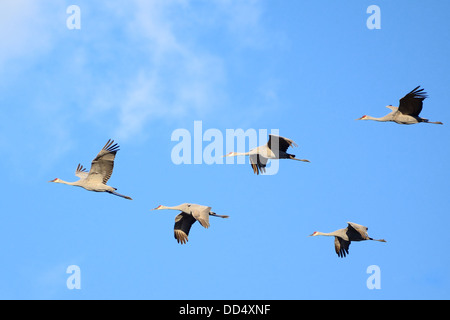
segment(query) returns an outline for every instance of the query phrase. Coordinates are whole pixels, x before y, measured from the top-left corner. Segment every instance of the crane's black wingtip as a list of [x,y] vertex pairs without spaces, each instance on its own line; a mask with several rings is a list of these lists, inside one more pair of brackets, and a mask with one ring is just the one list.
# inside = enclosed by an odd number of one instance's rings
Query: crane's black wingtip
[[120,150],[119,147],[118,143],[114,143],[115,141],[111,139],[110,138],[103,148],[103,150],[105,150],[111,152],[118,152]]

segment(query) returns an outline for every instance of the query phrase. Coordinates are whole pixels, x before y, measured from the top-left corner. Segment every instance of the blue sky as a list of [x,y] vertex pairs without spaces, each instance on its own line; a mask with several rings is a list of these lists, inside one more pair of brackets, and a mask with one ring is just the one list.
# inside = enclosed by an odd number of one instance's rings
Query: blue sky
[[[448,170],[450,54],[449,1],[357,1],[181,0],[130,1],[125,7],[121,1],[79,1],[9,0],[0,2],[0,114],[0,164],[3,173],[0,233],[1,268],[0,289],[1,299],[450,299],[450,279]],[[170,139],[176,129],[186,129],[193,134],[194,121],[202,121],[203,130],[217,129],[225,135],[226,129],[275,129],[300,145],[291,152],[312,162],[281,161],[277,175],[255,176],[249,165],[174,165],[170,153],[177,143]],[[121,145],[110,184],[134,201],[46,182],[56,177],[75,182],[74,172],[79,162],[87,166],[110,137]],[[421,116],[444,122],[444,126],[421,124],[410,126],[354,120],[365,114],[378,117],[387,114],[386,104],[398,105],[398,100],[419,84],[429,93]],[[149,211],[160,204],[172,206],[187,202],[210,205],[216,213],[230,215],[230,220],[212,219],[210,230],[194,224],[187,245],[181,246],[173,238],[174,211]],[[387,243],[368,242],[351,244],[349,257],[340,260],[334,252],[333,238],[307,236],[315,231],[329,232],[345,227],[349,220],[369,227],[369,236],[387,239]],[[368,6],[375,4],[381,8],[381,30],[369,30],[366,25]],[[81,290],[68,290],[66,268],[72,264],[81,268]],[[69,30],[66,25],[68,5],[77,4],[81,11],[81,29]],[[381,271],[381,290],[367,289],[368,266],[377,265]]]

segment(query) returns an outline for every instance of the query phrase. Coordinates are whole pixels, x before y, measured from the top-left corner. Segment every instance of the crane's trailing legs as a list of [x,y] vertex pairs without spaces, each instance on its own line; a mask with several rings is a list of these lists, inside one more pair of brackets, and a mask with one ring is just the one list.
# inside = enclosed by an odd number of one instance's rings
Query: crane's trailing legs
[[309,160],[305,159],[301,159],[295,158],[295,155],[289,155],[289,159],[299,161],[306,162],[310,162]]
[[129,200],[133,200],[131,197],[120,194],[114,191],[108,191],[108,193],[124,198]]

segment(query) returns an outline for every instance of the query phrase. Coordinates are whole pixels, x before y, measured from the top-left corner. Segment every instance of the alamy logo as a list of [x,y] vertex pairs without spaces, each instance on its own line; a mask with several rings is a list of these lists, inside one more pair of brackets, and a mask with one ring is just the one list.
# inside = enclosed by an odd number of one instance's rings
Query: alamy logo
[[375,5],[372,5],[367,8],[367,13],[372,15],[367,19],[367,20],[366,24],[368,29],[372,30],[377,29],[381,29],[381,10],[379,6]]
[[379,266],[375,265],[372,265],[367,268],[367,274],[371,274],[367,280],[366,284],[368,289],[372,290],[377,289],[377,290],[381,289],[381,270]]
[[67,8],[66,13],[71,15],[66,19],[66,25],[69,30],[72,30],[77,29],[77,30],[81,29],[81,10],[79,6],[75,5],[71,5]]
[[76,289],[79,290],[81,289],[81,270],[79,266],[75,265],[72,265],[67,268],[66,272],[67,274],[71,274],[68,278],[66,282],[67,288],[70,290]]
[[[171,141],[178,142],[172,149],[171,156],[172,162],[177,165],[186,164],[235,164],[235,157],[223,157],[230,152],[235,151],[239,153],[245,153],[256,147],[267,143],[269,134],[267,129],[248,129],[245,131],[242,129],[226,129],[225,135],[218,129],[209,128],[203,133],[203,125],[202,121],[195,121],[192,135],[190,131],[182,128],[174,130],[171,136]],[[279,160],[270,161],[266,169],[265,175],[273,175],[277,173],[279,168]],[[239,156],[236,159],[237,164],[246,164],[250,163],[248,157]],[[279,129],[271,129],[270,134],[279,135]]]

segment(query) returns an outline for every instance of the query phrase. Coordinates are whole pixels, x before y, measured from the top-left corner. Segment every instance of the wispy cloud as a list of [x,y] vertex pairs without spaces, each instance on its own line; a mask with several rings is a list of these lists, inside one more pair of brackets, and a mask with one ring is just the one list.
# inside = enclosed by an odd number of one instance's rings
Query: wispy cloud
[[51,45],[51,38],[50,25],[46,19],[45,8],[38,1],[28,0],[17,0],[15,1],[4,1],[0,2],[0,41],[2,48],[0,51],[0,71],[4,68],[7,63],[25,57],[29,59],[48,51]]
[[231,33],[239,40],[242,45],[251,46],[261,46],[267,37],[267,31],[262,26],[262,20],[263,8],[260,0],[248,0],[244,1],[226,0],[216,0],[215,2],[218,6],[220,11],[223,15],[226,26]]
[[193,39],[187,40],[182,36],[182,32],[172,23],[183,17],[182,11],[188,9],[189,1],[136,1],[134,3],[133,11],[130,15],[126,28],[128,32],[128,37],[141,45],[137,47],[138,53],[141,58],[141,63],[135,67],[135,73],[129,77],[125,88],[115,102],[119,111],[119,123],[115,136],[125,139],[139,133],[151,119],[160,118],[181,118],[188,113],[195,114],[201,114],[217,105],[217,97],[221,96],[221,86],[225,79],[225,75],[222,57],[209,53],[205,46]]
[[[201,118],[223,106],[227,98],[226,90],[229,79],[227,74],[228,52],[219,50],[209,41],[204,41],[205,36],[210,39],[215,37],[207,27],[223,31],[235,46],[248,45],[245,35],[260,31],[261,2],[254,0],[217,0],[203,3],[189,0],[135,0],[127,3],[106,1],[84,2],[80,3],[82,26],[81,30],[68,30],[65,23],[66,7],[36,0],[19,0],[0,2],[0,39],[3,48],[9,49],[0,51],[0,69],[8,65],[8,78],[0,79],[1,98],[15,103],[5,117],[32,127],[34,135],[26,137],[20,127],[11,123],[0,128],[0,144],[12,139],[8,146],[23,145],[23,150],[29,150],[40,144],[36,159],[42,159],[41,171],[69,151],[80,132],[101,132],[102,136],[110,136],[122,141],[142,135],[153,120],[176,121],[188,116]],[[11,161],[22,167],[20,160],[22,155],[16,154]],[[205,15],[198,15],[199,10],[207,10],[211,20]],[[9,63],[16,60],[17,65]],[[56,147],[60,151],[52,152]]]

